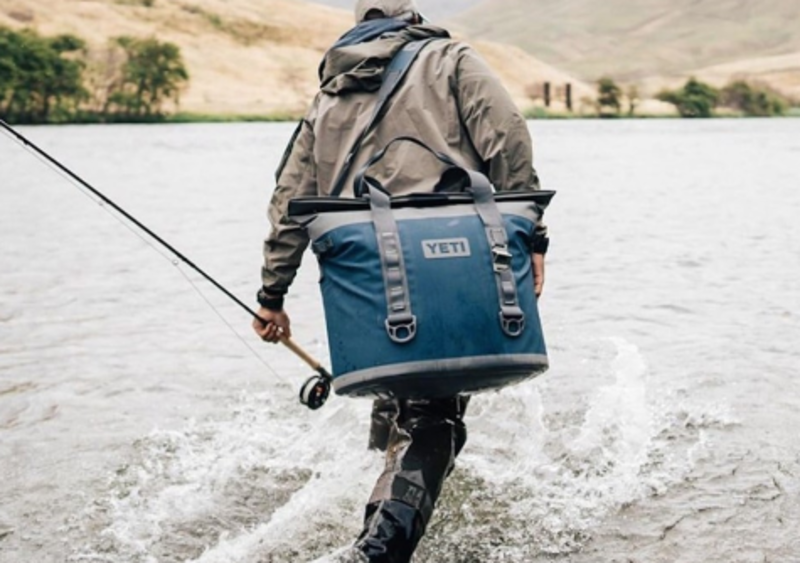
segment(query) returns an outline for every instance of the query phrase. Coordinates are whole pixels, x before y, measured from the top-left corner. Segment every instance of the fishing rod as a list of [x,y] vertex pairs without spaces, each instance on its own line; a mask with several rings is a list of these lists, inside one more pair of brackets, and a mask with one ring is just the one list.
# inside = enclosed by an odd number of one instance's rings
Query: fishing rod
[[[34,143],[0,118],[0,127],[6,131],[27,150],[32,151],[44,159],[51,165],[94,195],[165,248],[177,258],[195,271],[251,316],[265,324],[270,323],[213,278],[182,253],[117,204]],[[330,393],[332,375],[313,357],[287,336],[281,336],[280,342],[318,373],[306,381],[301,388],[299,395],[300,402],[312,410],[316,410],[324,405]]]

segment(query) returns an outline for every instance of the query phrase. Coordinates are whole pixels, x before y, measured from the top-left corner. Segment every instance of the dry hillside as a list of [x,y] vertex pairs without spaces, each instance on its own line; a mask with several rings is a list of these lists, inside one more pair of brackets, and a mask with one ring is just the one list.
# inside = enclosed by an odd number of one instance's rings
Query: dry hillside
[[698,76],[702,76],[714,84],[720,85],[731,77],[744,76],[775,86],[792,95],[796,100],[800,100],[800,50],[793,53],[768,57],[751,58],[725,64],[708,67],[694,71]]
[[474,36],[516,44],[545,61],[591,81],[603,75],[609,75],[621,81],[644,81],[652,83],[658,79],[683,78],[692,74],[715,81],[724,81],[735,76],[761,78],[789,94],[800,97],[798,82],[800,49],[800,0],[605,0],[601,2],[594,0],[484,0],[480,5],[457,18]]
[[[415,0],[419,9],[427,18],[436,23],[446,22],[448,20],[474,6],[482,2],[480,0]],[[318,3],[350,10],[354,4],[354,0],[311,0]]]
[[[84,38],[94,50],[101,51],[111,38],[122,35],[153,37],[178,44],[191,76],[190,86],[181,98],[181,110],[202,113],[259,115],[302,112],[317,89],[316,68],[326,48],[352,25],[352,12],[295,0],[116,0],[0,0],[0,24],[16,28],[31,27],[46,35],[69,32]],[[517,48],[482,43],[476,45],[502,78],[519,105],[524,108],[533,104],[528,95],[532,85],[546,81],[562,82],[574,80]],[[576,97],[586,93],[589,87],[576,82]]]

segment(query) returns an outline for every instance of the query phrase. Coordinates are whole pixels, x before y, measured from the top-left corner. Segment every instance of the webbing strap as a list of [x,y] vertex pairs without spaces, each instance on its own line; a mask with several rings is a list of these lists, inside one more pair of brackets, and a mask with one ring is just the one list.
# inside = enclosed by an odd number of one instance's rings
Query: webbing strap
[[499,316],[502,329],[507,336],[516,337],[521,335],[525,326],[525,314],[519,306],[517,289],[512,267],[512,256],[508,247],[508,238],[503,219],[494,198],[492,188],[487,178],[483,175],[472,171],[466,170],[469,176],[475,208],[483,224],[491,251],[493,269],[495,273],[500,309]]
[[[363,181],[370,186],[369,195],[373,221],[379,248],[387,306],[386,330],[391,340],[401,344],[409,342],[417,335],[417,319],[412,310],[407,276],[398,227],[391,209],[391,197],[367,178]],[[504,333],[511,338],[519,337],[525,329],[525,315],[519,304],[517,287],[512,266],[512,255],[508,246],[508,237],[503,219],[495,201],[491,185],[485,176],[476,172],[465,170],[469,177],[475,208],[483,224],[491,253],[492,265],[495,275],[499,305],[499,320]]]
[[392,212],[390,195],[372,185],[369,193],[372,216],[378,242],[387,304],[387,317],[385,323],[386,330],[391,340],[399,344],[410,342],[417,334],[417,320],[411,309],[410,297],[407,277],[398,227]]
[[420,51],[433,39],[418,41],[412,41],[403,46],[395,55],[386,70],[381,87],[378,92],[377,99],[373,112],[367,125],[352,146],[344,162],[330,195],[337,198],[342,192],[356,156],[359,152],[366,137],[380,119],[388,101],[395,91]]

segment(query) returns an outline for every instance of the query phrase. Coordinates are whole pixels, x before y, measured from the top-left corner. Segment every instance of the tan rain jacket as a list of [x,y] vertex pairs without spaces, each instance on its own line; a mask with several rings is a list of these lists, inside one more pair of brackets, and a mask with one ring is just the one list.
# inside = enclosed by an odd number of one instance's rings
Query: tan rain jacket
[[[352,181],[356,173],[369,158],[398,136],[416,137],[434,150],[446,154],[464,167],[485,172],[497,190],[539,190],[539,181],[532,164],[532,145],[526,123],[503,86],[484,61],[467,45],[450,39],[446,30],[426,25],[416,25],[370,42],[333,49],[327,53],[321,68],[321,89],[290,143],[276,174],[276,186],[269,209],[272,230],[264,245],[263,285],[270,294],[283,295],[293,280],[309,241],[305,231],[287,217],[288,201],[296,197],[329,195],[350,149],[370,120],[385,67],[396,52],[409,41],[436,38],[422,50],[388,103],[382,120],[366,138],[354,161],[342,197],[352,197]],[[369,172],[396,195],[432,188],[443,171],[443,164],[414,144],[399,142]]]

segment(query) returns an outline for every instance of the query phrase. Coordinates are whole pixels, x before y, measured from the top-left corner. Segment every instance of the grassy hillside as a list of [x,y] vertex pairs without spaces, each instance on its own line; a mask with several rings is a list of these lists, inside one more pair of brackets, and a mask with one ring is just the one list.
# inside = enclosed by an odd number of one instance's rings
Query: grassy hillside
[[[800,95],[796,77],[800,69],[796,63],[800,50],[800,0],[605,0],[601,3],[594,0],[486,0],[481,4],[456,19],[478,37],[511,42],[549,63],[566,69],[590,81],[606,73],[620,80],[634,81],[652,77],[686,76],[693,73],[701,75],[709,68],[714,68],[714,76],[719,78],[721,72],[759,76],[770,81],[777,87],[795,95]],[[768,59],[771,70],[764,72],[762,62]]]
[[[353,24],[351,12],[295,0],[102,0],[0,0],[0,24],[14,28],[31,27],[46,35],[69,32],[87,39],[91,49],[99,53],[112,37],[123,35],[156,38],[178,44],[191,77],[190,87],[181,97],[181,110],[200,113],[252,115],[301,114],[317,90],[316,72],[320,59],[329,45]],[[544,81],[567,81],[569,77],[517,48],[482,43],[476,45],[501,76],[520,107],[525,108],[533,104],[528,95],[531,85]],[[576,84],[577,95],[587,90],[585,85]]]
[[191,76],[191,86],[182,97],[182,109],[197,112],[252,114],[302,111],[308,98],[315,93],[315,70],[321,54],[336,33],[332,28],[345,29],[349,23],[344,14],[329,8],[311,11],[303,4],[289,0],[261,0],[256,3],[240,0],[228,2],[221,0],[155,0],[152,7],[144,6],[142,1],[122,0],[67,1],[63,0],[0,0],[0,25],[35,28],[44,34],[70,32],[85,38],[91,46],[100,49],[112,37],[122,35],[153,37],[178,44]]
[[[444,22],[454,17],[479,4],[482,0],[416,0],[417,5],[422,13],[429,19],[434,22]],[[352,10],[354,4],[354,0],[312,0],[315,2],[348,10]]]

